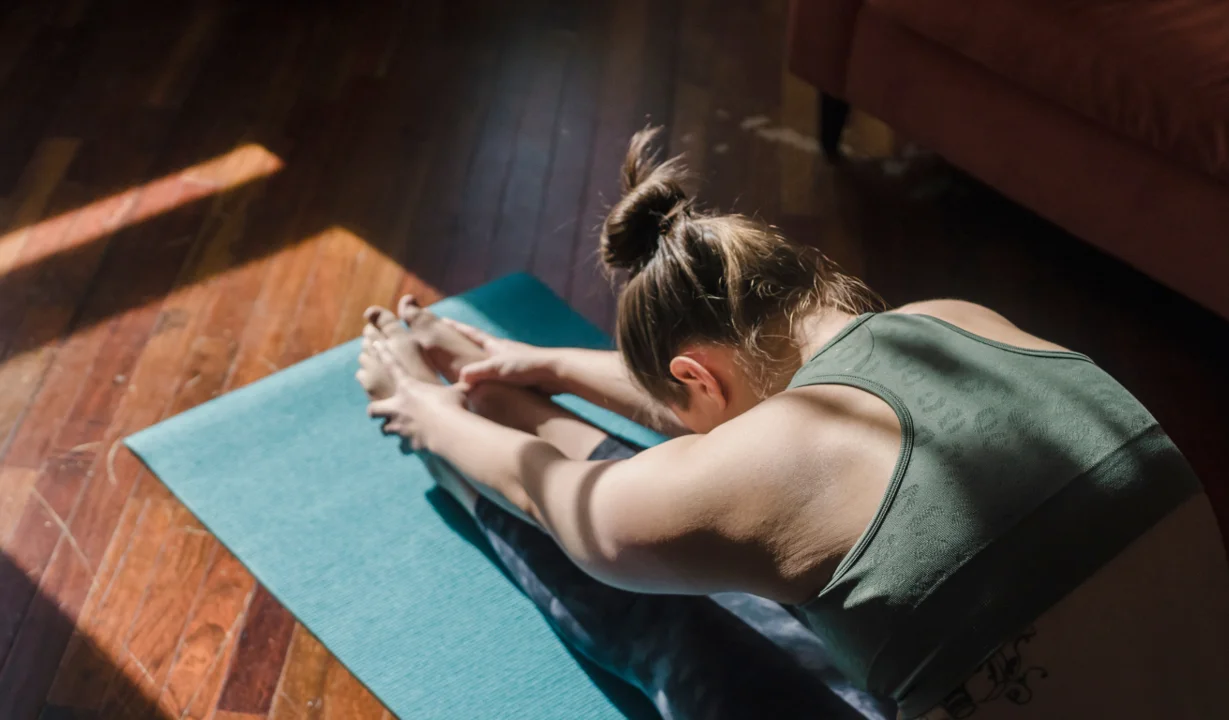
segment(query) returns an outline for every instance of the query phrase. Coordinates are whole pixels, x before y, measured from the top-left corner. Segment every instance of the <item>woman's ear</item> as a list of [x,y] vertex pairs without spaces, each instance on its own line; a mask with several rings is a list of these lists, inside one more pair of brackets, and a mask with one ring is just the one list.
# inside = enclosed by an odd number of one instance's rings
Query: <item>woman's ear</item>
[[672,376],[687,387],[691,405],[699,402],[708,406],[706,410],[724,411],[730,400],[726,388],[704,362],[707,358],[704,354],[689,353],[672,358],[669,368]]

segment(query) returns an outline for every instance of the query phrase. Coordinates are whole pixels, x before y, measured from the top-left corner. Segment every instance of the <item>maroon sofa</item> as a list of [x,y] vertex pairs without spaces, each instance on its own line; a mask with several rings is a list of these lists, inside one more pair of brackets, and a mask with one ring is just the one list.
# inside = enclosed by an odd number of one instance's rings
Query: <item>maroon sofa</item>
[[826,152],[835,153],[849,104],[866,111],[1017,201],[1229,319],[1229,0],[792,0],[788,53],[792,71],[821,90],[821,139]]

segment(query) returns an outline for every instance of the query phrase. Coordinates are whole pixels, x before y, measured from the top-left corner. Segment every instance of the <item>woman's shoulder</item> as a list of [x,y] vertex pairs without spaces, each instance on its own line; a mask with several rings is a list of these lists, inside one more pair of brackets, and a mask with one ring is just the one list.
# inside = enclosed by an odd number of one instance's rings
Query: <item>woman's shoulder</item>
[[883,314],[913,315],[932,317],[957,327],[969,333],[997,342],[1033,350],[1068,350],[1063,346],[1046,340],[1021,329],[1001,314],[983,305],[958,299],[933,299],[910,303]]

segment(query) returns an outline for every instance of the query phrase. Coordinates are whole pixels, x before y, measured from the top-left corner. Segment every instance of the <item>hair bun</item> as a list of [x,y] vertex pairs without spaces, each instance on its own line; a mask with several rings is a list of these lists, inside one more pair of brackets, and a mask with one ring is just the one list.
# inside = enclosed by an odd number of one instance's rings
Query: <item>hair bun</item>
[[604,264],[610,269],[624,269],[636,274],[654,257],[663,238],[671,234],[678,216],[689,207],[689,199],[683,187],[686,171],[679,156],[660,164],[648,145],[661,131],[661,127],[643,129],[633,136],[622,169],[623,196],[610,212],[604,224],[600,244]]

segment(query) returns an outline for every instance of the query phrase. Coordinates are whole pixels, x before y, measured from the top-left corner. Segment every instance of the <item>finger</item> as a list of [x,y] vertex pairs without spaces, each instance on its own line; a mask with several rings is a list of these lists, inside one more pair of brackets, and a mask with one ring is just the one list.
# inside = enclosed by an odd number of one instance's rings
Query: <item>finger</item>
[[395,401],[392,397],[388,399],[375,401],[368,404],[367,409],[368,416],[372,418],[390,418],[395,416],[397,411]]
[[475,327],[447,318],[440,318],[444,323],[474,343],[485,349],[491,343],[497,339],[489,334]]
[[459,380],[472,385],[485,381],[499,379],[503,373],[501,363],[494,360],[482,360],[464,366],[459,373]]

